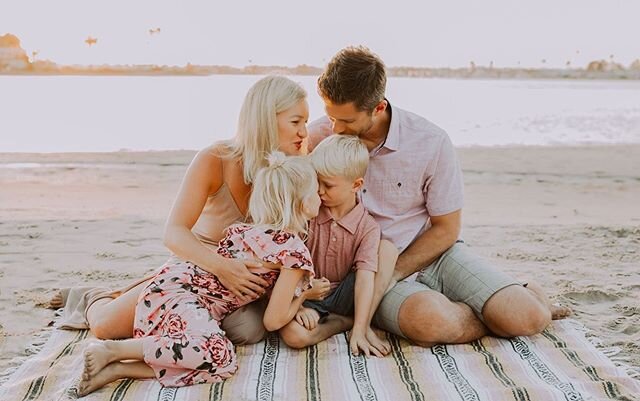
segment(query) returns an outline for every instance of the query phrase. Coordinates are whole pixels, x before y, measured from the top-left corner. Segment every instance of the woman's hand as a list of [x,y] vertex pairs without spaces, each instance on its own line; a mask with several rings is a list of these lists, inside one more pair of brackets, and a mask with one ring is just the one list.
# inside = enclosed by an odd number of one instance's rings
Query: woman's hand
[[328,296],[331,290],[330,285],[330,281],[324,277],[320,279],[312,279],[312,287],[308,289],[303,292],[306,300],[322,300]]
[[216,270],[215,274],[225,288],[229,290],[241,300],[246,301],[251,301],[257,299],[265,293],[265,289],[268,285],[268,282],[248,270],[249,267],[258,267],[263,266],[261,262],[253,260],[226,259],[224,264]]

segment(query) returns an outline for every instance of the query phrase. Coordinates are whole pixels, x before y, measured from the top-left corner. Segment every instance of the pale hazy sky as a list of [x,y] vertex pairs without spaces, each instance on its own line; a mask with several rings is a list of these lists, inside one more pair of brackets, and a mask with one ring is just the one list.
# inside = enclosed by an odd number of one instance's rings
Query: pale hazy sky
[[[568,60],[574,66],[585,66],[588,61],[611,57],[625,65],[640,57],[640,0],[467,0],[414,0],[363,1],[335,0],[311,2],[301,0],[259,1],[173,0],[0,0],[0,34],[12,33],[18,36],[28,54],[39,51],[37,58],[53,60],[61,64],[158,64],[183,65],[189,62],[196,64],[259,65],[295,65],[305,63],[321,67],[341,47],[351,44],[365,44],[382,56],[388,66],[467,66],[472,59],[479,65],[512,66],[563,67]],[[83,41],[90,36],[98,38],[97,44],[90,47]],[[161,33],[152,35],[147,31],[160,27]]]

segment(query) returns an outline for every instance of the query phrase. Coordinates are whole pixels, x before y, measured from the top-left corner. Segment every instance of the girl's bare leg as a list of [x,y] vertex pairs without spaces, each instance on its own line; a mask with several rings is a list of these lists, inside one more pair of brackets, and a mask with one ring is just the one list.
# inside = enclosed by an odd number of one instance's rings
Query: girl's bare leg
[[144,379],[154,378],[155,376],[153,369],[143,362],[138,361],[136,362],[115,362],[107,365],[95,375],[89,378],[83,378],[78,387],[78,395],[82,397],[112,382],[123,378]]
[[98,338],[103,339],[118,339],[131,338],[133,335],[133,326],[135,313],[135,309],[139,295],[149,282],[146,281],[139,284],[126,292],[115,298],[107,298],[101,299],[93,303],[87,311],[87,318],[91,332]]

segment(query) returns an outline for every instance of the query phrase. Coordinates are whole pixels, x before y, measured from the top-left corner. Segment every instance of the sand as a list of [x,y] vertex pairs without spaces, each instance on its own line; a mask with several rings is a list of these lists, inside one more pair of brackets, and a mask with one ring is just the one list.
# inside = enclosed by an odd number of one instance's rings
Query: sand
[[[525,280],[534,279],[541,283],[554,300],[572,306],[578,319],[607,347],[619,347],[618,357],[640,368],[640,239],[640,145],[620,146],[474,148],[458,149],[465,175],[466,193],[463,236],[476,250],[509,272]],[[54,311],[42,307],[56,288],[84,284],[120,286],[154,269],[164,262],[168,254],[161,241],[164,221],[193,151],[177,152],[45,154],[0,154],[0,374],[16,366],[15,357],[23,356],[32,334],[39,332],[53,321]],[[27,163],[40,163],[36,168]]]

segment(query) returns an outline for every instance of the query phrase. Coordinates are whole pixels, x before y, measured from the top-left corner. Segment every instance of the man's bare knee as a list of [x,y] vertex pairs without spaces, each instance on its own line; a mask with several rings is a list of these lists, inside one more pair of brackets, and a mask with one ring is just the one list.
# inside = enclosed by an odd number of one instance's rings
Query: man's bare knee
[[266,336],[267,332],[263,325],[262,320],[266,306],[265,302],[257,301],[239,309],[228,316],[222,322],[221,327],[225,332],[230,341],[237,345],[254,344],[263,340]]
[[491,331],[498,335],[507,337],[535,335],[543,331],[551,322],[551,313],[547,305],[534,294],[524,287],[516,286],[511,286],[503,289],[495,294],[488,300],[483,309],[483,315],[486,322]]

